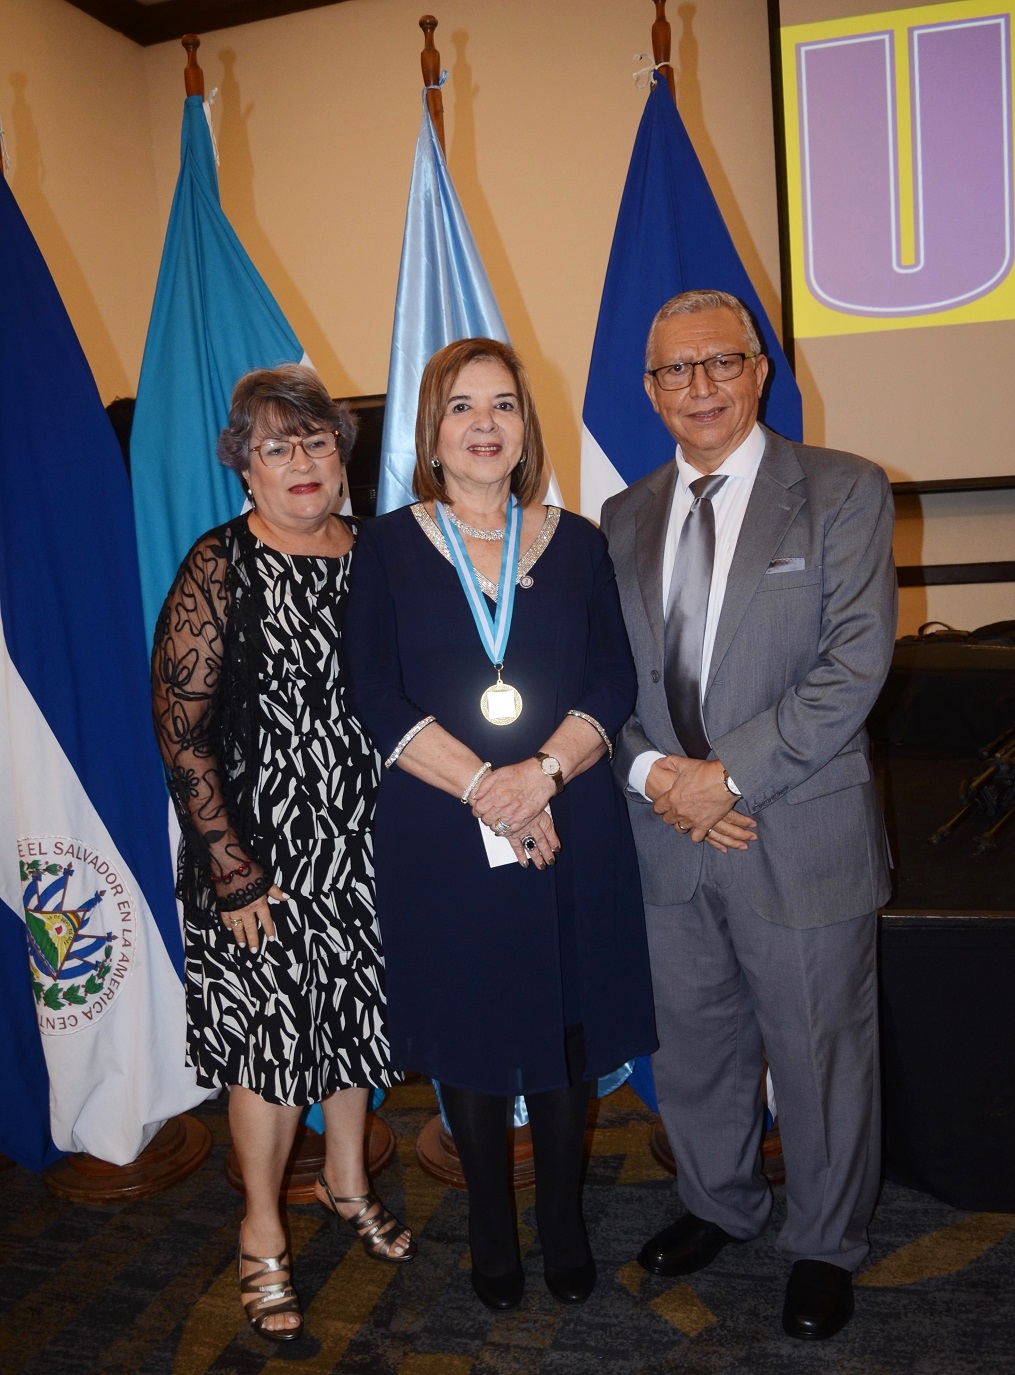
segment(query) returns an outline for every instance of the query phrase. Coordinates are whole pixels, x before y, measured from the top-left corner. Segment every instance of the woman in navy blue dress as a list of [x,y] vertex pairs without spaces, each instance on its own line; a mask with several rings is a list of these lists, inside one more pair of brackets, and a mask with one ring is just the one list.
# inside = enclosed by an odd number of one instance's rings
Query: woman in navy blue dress
[[369,523],[358,540],[343,636],[353,709],[373,736],[385,761],[374,830],[378,912],[386,955],[392,1064],[437,1078],[469,1189],[473,1287],[490,1308],[514,1308],[524,1286],[512,1205],[506,1130],[513,1096],[524,1094],[531,1124],[537,1192],[536,1209],[547,1285],[564,1302],[583,1302],[596,1282],[581,1210],[583,1138],[590,1082],[656,1046],[643,912],[633,840],[609,764],[613,738],[633,709],[636,679],[609,557],[601,534],[586,520],[540,503],[545,452],[524,369],[511,349],[491,339],[454,342],[430,359],[421,383],[414,490],[420,501]]

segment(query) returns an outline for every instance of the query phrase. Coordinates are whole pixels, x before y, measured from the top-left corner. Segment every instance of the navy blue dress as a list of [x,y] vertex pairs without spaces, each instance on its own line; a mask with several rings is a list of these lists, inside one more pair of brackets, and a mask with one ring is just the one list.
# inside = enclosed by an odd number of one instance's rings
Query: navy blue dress
[[[505,1096],[566,1086],[564,1026],[580,1020],[585,1027],[586,1078],[596,1078],[657,1047],[638,866],[626,809],[605,756],[552,800],[551,811],[562,846],[556,865],[542,871],[513,864],[490,868],[477,819],[458,799],[393,766],[383,771],[375,822],[377,905],[385,954],[391,1063],[457,1086]],[[412,507],[369,521],[356,542],[343,637],[351,705],[386,759],[415,724],[428,715],[495,767],[523,760],[541,747],[572,707],[590,714],[613,738],[634,708],[636,677],[606,543],[595,527],[575,514],[551,512],[537,547],[550,536],[517,592],[503,675],[523,696],[522,716],[509,726],[493,726],[480,713],[480,696],[495,678],[453,566],[432,541]]]

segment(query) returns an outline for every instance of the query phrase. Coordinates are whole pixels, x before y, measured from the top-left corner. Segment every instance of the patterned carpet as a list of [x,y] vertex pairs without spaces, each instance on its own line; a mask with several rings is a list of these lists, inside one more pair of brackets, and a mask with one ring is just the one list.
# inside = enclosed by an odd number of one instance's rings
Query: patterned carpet
[[270,1347],[246,1329],[239,1307],[233,1261],[242,1202],[224,1179],[223,1163],[228,1137],[223,1103],[202,1109],[216,1143],[205,1165],[187,1181],[144,1201],[107,1208],[69,1205],[50,1194],[41,1179],[20,1168],[0,1172],[0,1372],[4,1375],[255,1375],[287,1369],[311,1375],[352,1372],[388,1375],[627,1375],[670,1371],[688,1375],[992,1375],[1015,1371],[1015,1214],[963,1214],[924,1195],[886,1184],[874,1221],[872,1255],[858,1282],[856,1317],[836,1339],[813,1345],[783,1338],[779,1322],[787,1266],[773,1249],[783,1192],[777,1189],[774,1224],[756,1243],[725,1250],[708,1270],[681,1281],[647,1277],[632,1260],[644,1238],[672,1216],[673,1185],[648,1152],[650,1115],[626,1088],[601,1104],[586,1189],[587,1214],[601,1277],[590,1303],[576,1310],[556,1304],[544,1288],[530,1192],[518,1196],[528,1287],[521,1310],[495,1317],[476,1301],[469,1286],[465,1196],[427,1177],[415,1162],[414,1137],[435,1110],[430,1085],[415,1080],[394,1091],[381,1111],[398,1134],[398,1153],[378,1181],[384,1198],[410,1220],[421,1242],[419,1260],[407,1267],[383,1266],[367,1259],[349,1231],[336,1233],[313,1207],[292,1207],[289,1217],[309,1336],[290,1347]]

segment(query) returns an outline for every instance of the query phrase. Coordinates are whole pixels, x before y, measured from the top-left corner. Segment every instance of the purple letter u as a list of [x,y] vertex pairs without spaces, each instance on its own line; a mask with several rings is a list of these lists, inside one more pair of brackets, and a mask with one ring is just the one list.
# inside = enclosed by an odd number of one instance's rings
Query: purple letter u
[[945,310],[984,296],[1003,280],[1012,265],[1012,154],[1008,16],[1001,14],[967,21],[918,26],[908,30],[912,104],[915,260],[904,265],[900,253],[897,126],[895,117],[894,36],[891,31],[797,45],[806,278],[814,297],[834,310],[859,315],[905,317]]

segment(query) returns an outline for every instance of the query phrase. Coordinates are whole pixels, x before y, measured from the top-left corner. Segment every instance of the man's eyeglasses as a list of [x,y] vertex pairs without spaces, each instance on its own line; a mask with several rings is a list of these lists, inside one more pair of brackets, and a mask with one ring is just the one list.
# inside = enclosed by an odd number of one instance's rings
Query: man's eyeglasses
[[732,381],[742,374],[745,360],[760,356],[755,352],[728,352],[692,362],[676,362],[646,371],[662,389],[672,391],[685,389],[691,385],[695,368],[702,366],[707,376],[714,382]]
[[333,455],[338,447],[336,431],[325,431],[306,436],[294,442],[286,439],[272,437],[262,441],[260,445],[252,446],[251,451],[258,454],[263,464],[269,468],[280,468],[286,466],[291,460],[297,447],[301,447],[309,459],[324,459]]

